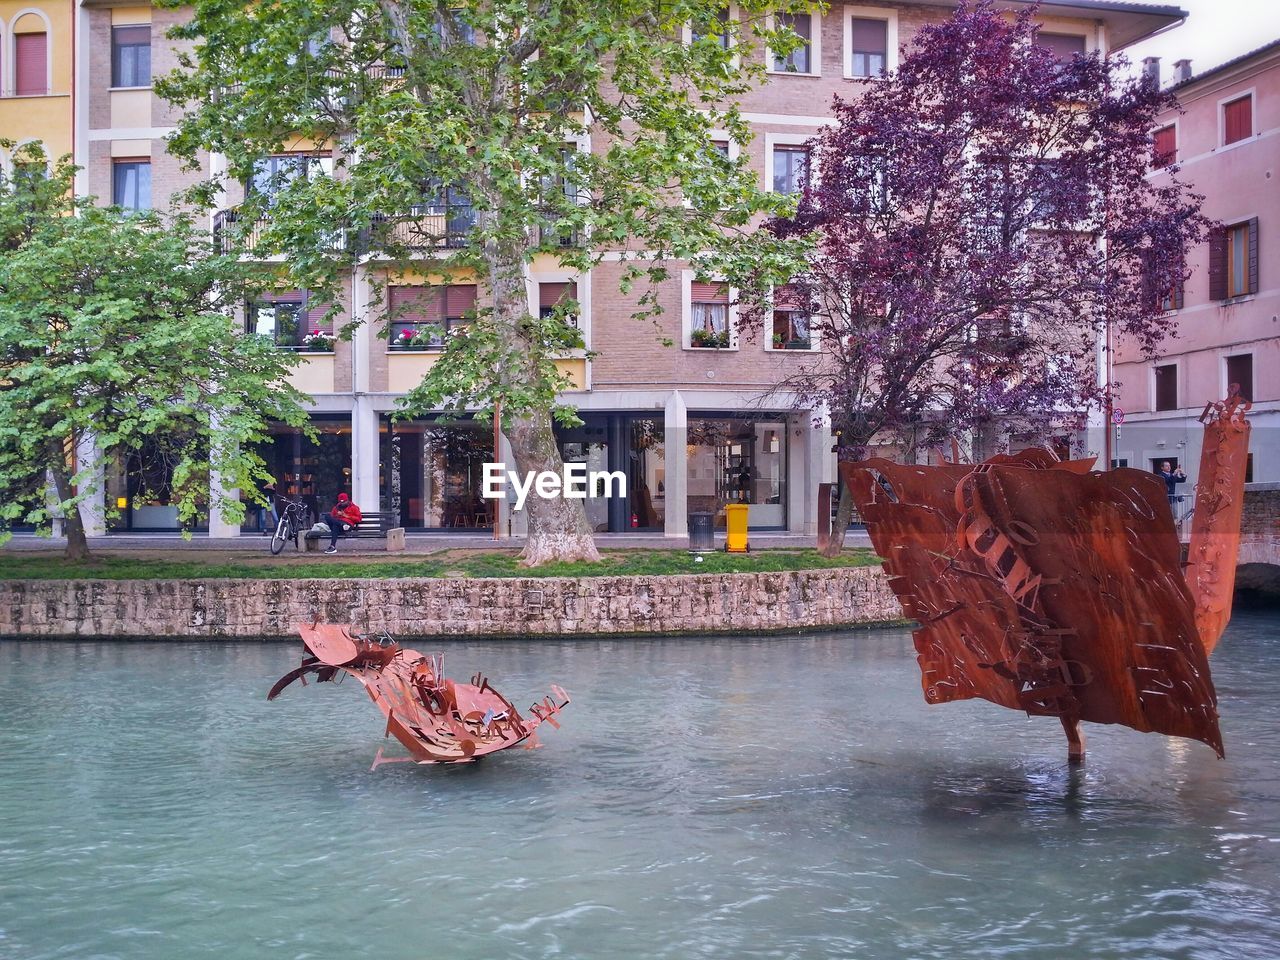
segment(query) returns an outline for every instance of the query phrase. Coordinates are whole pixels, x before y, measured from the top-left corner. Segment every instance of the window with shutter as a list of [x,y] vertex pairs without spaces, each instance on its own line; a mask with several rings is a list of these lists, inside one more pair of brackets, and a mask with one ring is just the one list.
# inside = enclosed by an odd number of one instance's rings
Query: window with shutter
[[246,310],[246,316],[248,331],[273,340],[278,347],[296,348],[302,345],[302,339],[306,332],[306,291],[294,290],[264,295],[249,303]]
[[1057,60],[1064,63],[1069,62],[1073,57],[1078,55],[1083,56],[1086,52],[1086,41],[1084,36],[1080,35],[1047,33],[1042,32],[1037,35],[1037,44],[1049,50]]
[[1169,166],[1176,161],[1177,144],[1176,139],[1176,127],[1170,124],[1155,131],[1153,150],[1153,166],[1159,168]]
[[1155,411],[1176,410],[1178,406],[1178,381],[1176,364],[1155,366]]
[[887,69],[888,49],[888,21],[879,19],[855,18],[849,20],[850,40],[850,52],[849,75],[855,77],[878,77],[884,75]]
[[1249,138],[1252,134],[1252,95],[1247,95],[1223,105],[1223,114],[1224,146]]
[[1225,229],[1216,229],[1211,234],[1209,240],[1209,276],[1210,300],[1224,300],[1228,298],[1227,287],[1227,233]]
[[775,289],[774,296],[772,338],[773,349],[808,350],[812,348],[811,310],[803,292],[794,286],[786,285]]
[[1227,386],[1229,390],[1232,385],[1238,386],[1240,396],[1247,400],[1253,400],[1253,358],[1252,354],[1229,356],[1225,358]]
[[[577,301],[577,282],[539,282],[539,313],[542,318],[550,317],[562,302],[571,300]],[[568,315],[565,320],[572,326],[577,326],[577,317],[573,315]]]
[[729,327],[729,291],[727,285],[720,283],[692,282],[690,289],[690,345],[696,347],[723,348],[730,346],[731,338]]
[[149,24],[113,27],[112,32],[112,87],[148,87],[151,82],[151,28]]
[[1225,232],[1225,295],[1222,300],[1246,295],[1256,291],[1256,277],[1257,267],[1255,246],[1256,242],[1256,220],[1228,226]]
[[785,55],[774,55],[773,60],[773,70],[779,72],[803,73],[808,74],[814,72],[812,33],[812,16],[808,14],[779,14],[776,19],[777,29],[788,28],[800,38],[798,45]]
[[49,94],[48,82],[47,59],[48,52],[47,33],[18,33],[14,38],[15,64],[15,94],[19,96],[37,96]]
[[468,324],[476,303],[476,286],[472,284],[441,286],[410,286],[390,287],[388,294],[388,305],[391,322],[389,326],[389,342],[391,347],[401,349],[442,349],[446,337],[456,334]]

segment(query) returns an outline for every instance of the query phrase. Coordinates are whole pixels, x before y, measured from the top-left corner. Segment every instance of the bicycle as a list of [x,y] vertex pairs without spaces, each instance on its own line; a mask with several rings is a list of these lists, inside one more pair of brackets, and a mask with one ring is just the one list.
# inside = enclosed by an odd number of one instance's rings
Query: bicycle
[[300,534],[308,526],[307,521],[309,514],[308,506],[300,501],[291,500],[282,497],[281,499],[285,504],[270,543],[270,551],[272,555],[279,555],[287,541],[292,540],[296,549],[300,549]]

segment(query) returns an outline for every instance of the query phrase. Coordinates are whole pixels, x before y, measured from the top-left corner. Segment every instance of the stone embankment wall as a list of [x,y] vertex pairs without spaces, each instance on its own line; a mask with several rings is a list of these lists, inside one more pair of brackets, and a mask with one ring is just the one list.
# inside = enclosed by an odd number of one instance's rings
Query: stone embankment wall
[[776,573],[626,577],[476,579],[369,579],[106,581],[0,581],[0,637],[278,638],[295,636],[294,624],[314,621],[351,623],[368,630],[382,629],[399,638],[456,636],[541,637],[778,631],[900,621],[903,615],[879,566]]

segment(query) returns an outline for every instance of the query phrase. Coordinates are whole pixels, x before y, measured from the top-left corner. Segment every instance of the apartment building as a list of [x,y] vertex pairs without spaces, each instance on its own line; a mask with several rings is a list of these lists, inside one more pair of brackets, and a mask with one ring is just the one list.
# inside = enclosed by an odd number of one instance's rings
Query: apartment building
[[[814,531],[818,483],[835,480],[832,439],[819,411],[807,409],[776,387],[821,347],[802,311],[781,296],[761,329],[745,330],[724,284],[698,282],[691,270],[677,268],[658,296],[664,311],[657,326],[632,320],[636,299],[619,293],[620,263],[608,256],[590,272],[578,276],[544,254],[528,270],[530,310],[549,310],[566,294],[576,299],[586,349],[561,361],[575,388],[563,399],[578,408],[583,425],[558,431],[565,460],[628,474],[627,497],[591,497],[586,510],[597,531],[645,531],[683,537],[690,511],[722,512],[728,502],[746,503],[752,530]],[[343,489],[365,508],[394,514],[409,531],[482,529],[521,534],[521,513],[481,500],[481,464],[494,458],[491,429],[483,424],[422,418],[408,423],[392,419],[397,402],[439,357],[439,345],[414,334],[420,322],[449,327],[485,295],[473,277],[447,267],[448,247],[464,238],[472,217],[465,197],[445,189],[421,204],[421,213],[444,242],[422,251],[421,270],[392,284],[387,301],[404,312],[391,325],[370,306],[377,259],[353,272],[337,320],[366,320],[350,341],[339,340],[306,290],[284,290],[245,305],[243,323],[303,356],[294,381],[308,395],[319,442],[282,427],[266,453],[280,492],[325,504]],[[66,64],[70,114],[65,133],[82,167],[79,190],[127,207],[160,207],[195,177],[165,152],[164,139],[178,118],[150,89],[151,78],[173,68],[176,51],[166,32],[182,13],[107,0],[75,0],[47,13],[50,62]],[[762,50],[769,80],[741,103],[755,137],[748,143],[718,142],[719,149],[745,157],[765,190],[796,192],[808,166],[806,143],[828,121],[833,97],[848,97],[893,67],[922,25],[948,17],[953,0],[833,3],[824,15],[794,16],[789,25],[807,41],[784,60]],[[1117,51],[1186,17],[1177,7],[1103,0],[1049,0],[1041,5],[1042,41],[1064,57],[1088,50]],[[122,510],[113,530],[176,530],[162,449],[103,464],[109,499]],[[305,144],[291,154],[262,159],[262,189],[282,170],[295,177],[326,168],[333,158]],[[56,138],[37,129],[35,112],[0,103],[0,135]],[[238,188],[231,188],[210,221],[215,235],[237,224]],[[237,535],[214,515],[203,529],[216,536]],[[204,174],[220,170],[220,157],[207,157]]]
[[1115,450],[1120,463],[1148,470],[1166,460],[1185,468],[1192,482],[1199,464],[1202,432],[1198,419],[1207,402],[1223,398],[1233,382],[1253,404],[1250,416],[1253,426],[1248,481],[1280,481],[1280,280],[1280,151],[1280,43],[1279,39],[1242,57],[1193,75],[1188,61],[1178,61],[1171,87],[1182,107],[1161,117],[1156,132],[1156,180],[1166,179],[1173,170],[1205,198],[1204,213],[1222,225],[1207,242],[1189,254],[1190,278],[1176,289],[1157,292],[1174,320],[1176,334],[1151,362],[1120,346],[1114,376],[1120,383],[1117,404],[1125,413]]

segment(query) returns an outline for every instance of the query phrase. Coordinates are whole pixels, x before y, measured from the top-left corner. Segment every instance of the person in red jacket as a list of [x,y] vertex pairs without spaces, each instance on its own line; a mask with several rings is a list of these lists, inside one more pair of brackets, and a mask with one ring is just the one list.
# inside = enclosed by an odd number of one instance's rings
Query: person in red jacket
[[346,493],[339,493],[335,504],[328,515],[321,518],[321,522],[327,525],[330,529],[331,539],[330,545],[324,552],[329,555],[337,552],[337,540],[340,534],[355,528],[361,522],[362,516],[357,505],[351,501]]

